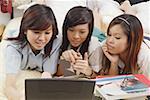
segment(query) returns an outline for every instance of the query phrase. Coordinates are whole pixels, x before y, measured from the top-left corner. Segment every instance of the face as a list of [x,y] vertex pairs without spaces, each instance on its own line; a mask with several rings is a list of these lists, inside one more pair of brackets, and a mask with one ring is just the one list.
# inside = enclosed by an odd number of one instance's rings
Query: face
[[107,37],[106,43],[108,48],[108,52],[112,54],[121,54],[126,51],[128,45],[127,36],[127,34],[126,36],[121,26],[119,24],[117,25],[113,25],[115,26],[111,27]]
[[43,31],[35,30],[27,30],[26,37],[27,35],[27,40],[28,40],[32,50],[34,51],[38,50],[42,50],[50,40],[52,36],[53,32],[52,30],[52,26],[49,27],[49,28]]
[[74,27],[68,28],[67,32],[67,36],[69,41],[71,45],[71,46],[76,47],[80,46],[86,39],[89,33],[89,29],[88,24],[89,23],[85,24],[78,25]]

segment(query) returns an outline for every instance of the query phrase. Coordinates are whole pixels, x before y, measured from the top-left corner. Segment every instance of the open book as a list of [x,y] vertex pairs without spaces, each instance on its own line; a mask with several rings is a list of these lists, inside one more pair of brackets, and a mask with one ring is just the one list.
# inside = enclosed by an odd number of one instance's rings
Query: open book
[[144,75],[140,74],[135,74],[137,75],[125,75],[109,77],[101,78],[97,78],[96,81],[97,88],[96,88],[100,93],[101,94],[105,97],[105,96],[114,97],[112,96],[118,97],[117,99],[121,98],[119,97],[126,97],[124,98],[132,97],[145,96],[150,95],[150,80],[147,79]]

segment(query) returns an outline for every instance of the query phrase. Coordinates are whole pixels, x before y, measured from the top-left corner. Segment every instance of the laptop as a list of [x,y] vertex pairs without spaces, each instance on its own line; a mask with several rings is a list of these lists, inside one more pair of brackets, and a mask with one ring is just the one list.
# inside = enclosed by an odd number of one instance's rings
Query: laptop
[[95,81],[87,80],[80,80],[70,79],[56,78],[48,79],[44,78],[46,79],[26,79],[25,82],[25,96],[26,100],[92,100],[94,90],[95,86]]

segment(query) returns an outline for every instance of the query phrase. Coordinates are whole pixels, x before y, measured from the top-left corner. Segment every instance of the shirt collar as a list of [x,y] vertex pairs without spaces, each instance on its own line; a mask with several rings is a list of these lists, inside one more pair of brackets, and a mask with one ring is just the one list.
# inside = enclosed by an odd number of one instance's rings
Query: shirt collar
[[[34,54],[29,44],[27,44],[28,50],[29,48],[29,53]],[[44,49],[42,49],[38,55],[42,54],[43,56],[44,54]]]
[[[77,48],[76,52],[79,52],[80,51],[81,45]],[[71,49],[72,49],[71,45],[69,43],[68,50]]]

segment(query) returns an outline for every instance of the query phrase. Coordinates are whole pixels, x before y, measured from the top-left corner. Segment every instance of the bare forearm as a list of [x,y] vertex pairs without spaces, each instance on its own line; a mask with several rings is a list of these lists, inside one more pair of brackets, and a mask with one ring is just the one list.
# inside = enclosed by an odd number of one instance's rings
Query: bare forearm
[[8,100],[19,100],[19,96],[15,86],[16,80],[16,75],[14,74],[8,74],[6,77],[6,85],[5,92],[8,98]]
[[110,70],[109,71],[109,75],[118,75],[118,64],[116,63],[111,63]]

